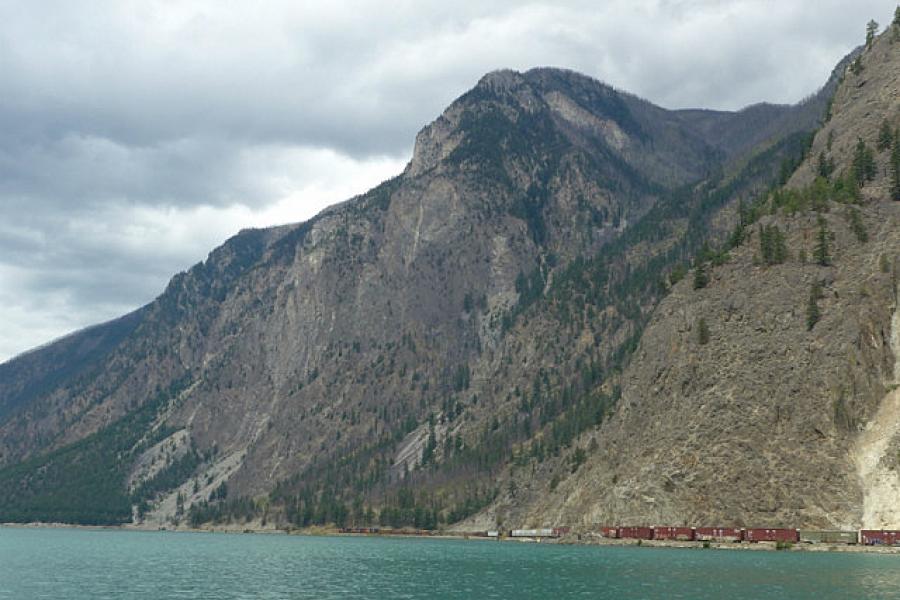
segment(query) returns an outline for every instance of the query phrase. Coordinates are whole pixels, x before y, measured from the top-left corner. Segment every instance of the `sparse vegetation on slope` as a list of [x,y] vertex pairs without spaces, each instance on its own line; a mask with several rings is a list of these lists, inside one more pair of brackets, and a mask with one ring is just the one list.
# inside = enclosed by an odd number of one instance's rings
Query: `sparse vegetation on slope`
[[[614,431],[625,397],[627,369],[659,302],[681,288],[692,264],[691,293],[698,302],[717,293],[717,279],[756,234],[762,259],[772,267],[794,261],[796,234],[772,218],[811,209],[824,213],[836,196],[858,203],[872,181],[858,188],[836,147],[827,156],[836,170],[802,191],[776,189],[810,153],[810,129],[822,116],[832,86],[797,107],[761,105],[737,113],[667,111],[572,72],[541,70],[491,73],[418,136],[415,154],[405,174],[302,225],[242,232],[189,271],[175,277],[163,295],[144,310],[140,326],[115,342],[76,385],[62,384],[20,402],[0,431],[12,462],[0,479],[27,495],[0,497],[0,510],[38,507],[16,518],[127,521],[133,509],[149,519],[203,522],[257,519],[295,526],[330,523],[430,527],[481,516],[499,506],[526,506],[549,487],[560,490],[591,471],[607,442],[598,432]],[[109,476],[101,485],[114,509],[58,515],[55,488],[83,494],[74,481],[97,481],[82,470],[85,447]],[[698,327],[692,347],[710,353],[729,330],[713,311],[685,321]],[[174,385],[187,371],[191,384],[160,404],[156,392]],[[135,463],[149,466],[125,489]],[[157,451],[177,438],[186,440],[177,451]],[[40,439],[15,437],[23,429],[40,432]]]

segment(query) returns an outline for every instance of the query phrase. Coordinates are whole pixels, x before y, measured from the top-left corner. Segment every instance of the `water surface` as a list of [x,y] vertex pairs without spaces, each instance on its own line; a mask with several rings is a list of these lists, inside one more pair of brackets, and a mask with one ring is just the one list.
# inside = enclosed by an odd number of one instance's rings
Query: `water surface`
[[0,599],[214,598],[219,599],[348,599],[577,598],[814,598],[818,600],[857,598],[900,598],[900,555],[875,555],[664,549],[624,547],[582,547],[458,540],[319,537],[196,533],[0,528]]

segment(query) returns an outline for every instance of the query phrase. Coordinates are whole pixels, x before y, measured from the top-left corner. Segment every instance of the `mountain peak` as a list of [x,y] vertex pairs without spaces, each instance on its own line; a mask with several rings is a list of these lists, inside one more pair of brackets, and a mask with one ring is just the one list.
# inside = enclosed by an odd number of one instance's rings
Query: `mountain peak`
[[[815,105],[764,110],[754,116],[669,111],[570,70],[541,68],[523,72],[505,69],[488,73],[417,135],[414,155],[404,174],[299,226],[244,231],[210,254],[209,260],[176,277],[162,296],[131,321],[74,337],[21,358],[0,377],[0,520],[120,522],[132,519],[136,501],[148,522],[167,526],[188,515],[195,524],[217,519],[234,506],[261,506],[241,499],[268,494],[273,523],[308,525],[310,511],[319,523],[336,516],[326,505],[362,502],[388,516],[401,486],[437,500],[428,510],[446,522],[457,522],[497,500],[527,506],[529,497],[497,497],[496,474],[505,477],[514,453],[534,463],[536,493],[551,497],[544,484],[560,473],[574,484],[577,463],[566,455],[617,408],[622,369],[664,291],[659,280],[689,257],[722,221],[725,207],[773,180],[783,159],[801,153],[792,141],[824,112]],[[754,157],[720,188],[725,161]],[[588,488],[584,499],[599,498],[602,491]]]
[[496,92],[508,92],[517,87],[526,83],[526,79],[520,72],[510,69],[499,69],[487,73],[481,78],[475,88],[486,89]]

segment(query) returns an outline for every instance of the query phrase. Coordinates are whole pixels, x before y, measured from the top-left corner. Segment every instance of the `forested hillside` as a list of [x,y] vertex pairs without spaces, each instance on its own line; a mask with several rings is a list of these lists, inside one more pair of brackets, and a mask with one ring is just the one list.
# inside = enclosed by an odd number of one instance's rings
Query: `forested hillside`
[[[630,442],[658,412],[645,407],[641,421],[628,420],[654,395],[639,381],[652,343],[673,303],[690,294],[713,294],[723,276],[745,263],[752,244],[765,237],[759,260],[772,268],[797,255],[792,236],[801,235],[771,217],[780,211],[802,212],[826,202],[795,181],[820,152],[821,123],[842,123],[843,91],[831,99],[853,56],[843,62],[819,92],[797,106],[758,105],[739,112],[669,111],[576,73],[554,69],[491,72],[418,134],[413,158],[401,175],[302,224],[241,232],[187,272],[176,275],[158,299],[127,318],[77,334],[0,366],[0,475],[0,520],[105,523],[191,524],[256,519],[278,526],[381,524],[434,528],[474,517],[484,522],[578,522],[600,515],[644,514],[636,490],[614,501],[607,493],[638,476],[626,466],[650,453],[669,453],[680,440]],[[878,89],[895,50],[884,36],[859,59],[872,78],[866,90]],[[842,156],[824,156],[834,173],[824,194],[858,203],[859,181],[847,183]],[[710,354],[721,332],[718,313],[710,312],[701,328],[704,351]],[[863,202],[848,218],[859,231],[875,221]]]

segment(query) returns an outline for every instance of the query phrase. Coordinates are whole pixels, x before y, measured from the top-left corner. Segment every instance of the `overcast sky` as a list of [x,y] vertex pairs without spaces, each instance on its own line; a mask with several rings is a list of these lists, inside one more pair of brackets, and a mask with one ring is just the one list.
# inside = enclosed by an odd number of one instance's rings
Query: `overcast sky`
[[760,101],[794,103],[820,87],[837,61],[863,40],[866,21],[890,22],[895,0],[593,1],[579,2],[344,2],[102,1],[0,0],[0,361],[73,330],[118,316],[155,298],[173,274],[187,268],[241,228],[305,220],[324,207],[363,191],[401,170],[410,157],[415,133],[490,69],[559,66],[583,72],[669,108],[696,107],[735,109]]

